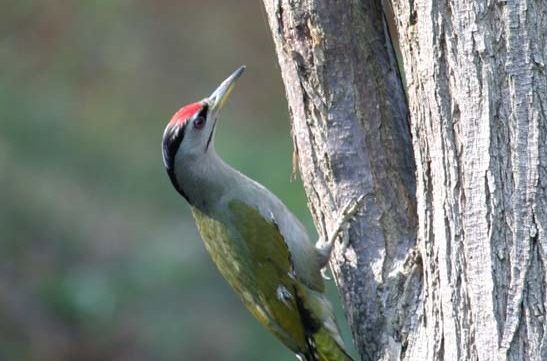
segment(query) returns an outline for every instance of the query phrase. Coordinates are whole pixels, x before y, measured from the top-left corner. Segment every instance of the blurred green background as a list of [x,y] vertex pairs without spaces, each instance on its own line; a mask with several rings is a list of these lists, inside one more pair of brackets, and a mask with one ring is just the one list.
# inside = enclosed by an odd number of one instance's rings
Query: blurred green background
[[[287,109],[279,71],[262,4],[256,0],[145,1],[127,0],[2,0],[0,20],[0,360],[74,361],[95,360],[189,360],[260,360],[267,361],[294,360],[294,356],[258,325],[218,274],[199,240],[187,204],[172,188],[161,162],[160,141],[165,124],[179,107],[208,95],[230,72],[243,63],[248,66],[222,116],[216,138],[218,151],[228,162],[273,190],[313,232],[300,182],[291,182],[291,147]],[[331,299],[339,302],[331,281]],[[345,328],[343,316],[338,319]]]

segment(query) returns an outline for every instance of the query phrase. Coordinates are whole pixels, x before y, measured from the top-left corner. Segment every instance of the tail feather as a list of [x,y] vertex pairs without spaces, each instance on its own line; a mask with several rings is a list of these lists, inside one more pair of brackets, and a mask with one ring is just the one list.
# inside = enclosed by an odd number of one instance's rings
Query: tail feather
[[305,327],[306,333],[306,350],[298,355],[305,361],[354,361],[352,357],[345,351],[342,339],[332,311],[331,305],[322,293],[307,289],[304,295],[307,302],[303,303],[301,299],[297,296],[297,304],[301,319]]
[[297,356],[300,361],[355,361],[336,340],[332,336],[326,329],[321,329],[307,339],[307,349],[305,353],[299,354]]
[[307,350],[305,358],[306,361],[320,361],[319,356],[318,352],[317,354],[316,346],[315,342],[313,338],[308,336],[306,339]]
[[342,345],[339,344],[337,340],[332,337],[332,334],[322,327],[321,329],[312,336],[316,360],[319,361],[354,361],[352,357],[346,352]]

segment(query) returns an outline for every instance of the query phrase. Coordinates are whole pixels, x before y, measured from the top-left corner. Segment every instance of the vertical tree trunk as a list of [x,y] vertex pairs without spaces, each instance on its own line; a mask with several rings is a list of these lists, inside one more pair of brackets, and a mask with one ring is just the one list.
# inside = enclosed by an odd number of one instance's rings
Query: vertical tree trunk
[[[502,1],[478,0],[393,0],[393,8],[406,79],[412,138],[411,145],[407,121],[407,108],[379,2],[366,0],[316,1],[264,0],[287,92],[298,163],[316,225],[323,234],[332,227],[338,211],[347,201],[371,190],[375,196],[350,229],[350,247],[344,252],[338,248],[331,264],[340,289],[359,352],[364,360],[547,360],[547,148],[547,80],[545,64],[547,57],[547,2],[543,0]],[[415,172],[411,148],[417,161]]]
[[418,241],[424,264],[425,295],[423,335],[428,342],[414,348],[422,359],[469,360],[547,360],[546,306],[547,218],[547,157],[546,140],[547,79],[545,71],[547,23],[547,4],[544,0],[498,1],[455,0],[447,1],[395,1],[394,5],[408,85],[408,93],[417,169]]
[[415,201],[415,172],[405,98],[390,43],[384,28],[381,7],[373,2],[337,1],[282,1],[264,0],[281,68],[292,120],[295,151],[314,220],[319,232],[325,234],[333,229],[339,210],[351,200],[370,191],[375,195],[350,229],[350,245],[345,252],[337,248],[331,263],[344,303],[357,347],[363,359],[396,358],[403,352],[407,331],[420,321],[416,314],[422,281],[421,265],[413,252],[416,234]]

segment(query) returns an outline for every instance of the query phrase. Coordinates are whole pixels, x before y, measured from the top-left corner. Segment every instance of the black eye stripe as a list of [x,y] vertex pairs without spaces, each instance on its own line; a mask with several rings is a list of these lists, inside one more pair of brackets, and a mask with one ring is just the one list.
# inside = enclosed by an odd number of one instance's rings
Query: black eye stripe
[[207,120],[208,105],[206,104],[205,104],[199,113],[194,117],[194,122],[196,119],[203,118],[204,120],[204,124]]

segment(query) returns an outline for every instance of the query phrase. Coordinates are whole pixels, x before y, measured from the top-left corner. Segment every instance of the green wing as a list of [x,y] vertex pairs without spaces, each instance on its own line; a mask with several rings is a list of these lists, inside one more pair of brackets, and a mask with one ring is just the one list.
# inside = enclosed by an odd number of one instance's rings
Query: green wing
[[[307,361],[352,361],[344,349],[329,303],[320,290],[307,287],[297,273],[287,244],[276,223],[263,217],[257,209],[239,201],[231,201],[228,206],[228,219],[223,215],[220,220],[193,209],[195,220],[206,247],[216,265],[227,281],[237,292],[248,309],[262,324],[288,347]],[[304,253],[297,255],[303,257]]]
[[[237,231],[246,245],[252,260],[251,268],[254,274],[258,304],[246,304],[246,305],[257,318],[273,333],[295,352],[300,353],[307,349],[306,333],[305,326],[301,318],[298,301],[298,286],[289,251],[287,245],[276,224],[265,219],[256,209],[238,201],[231,201],[229,207]],[[267,315],[266,320],[261,314]]]

